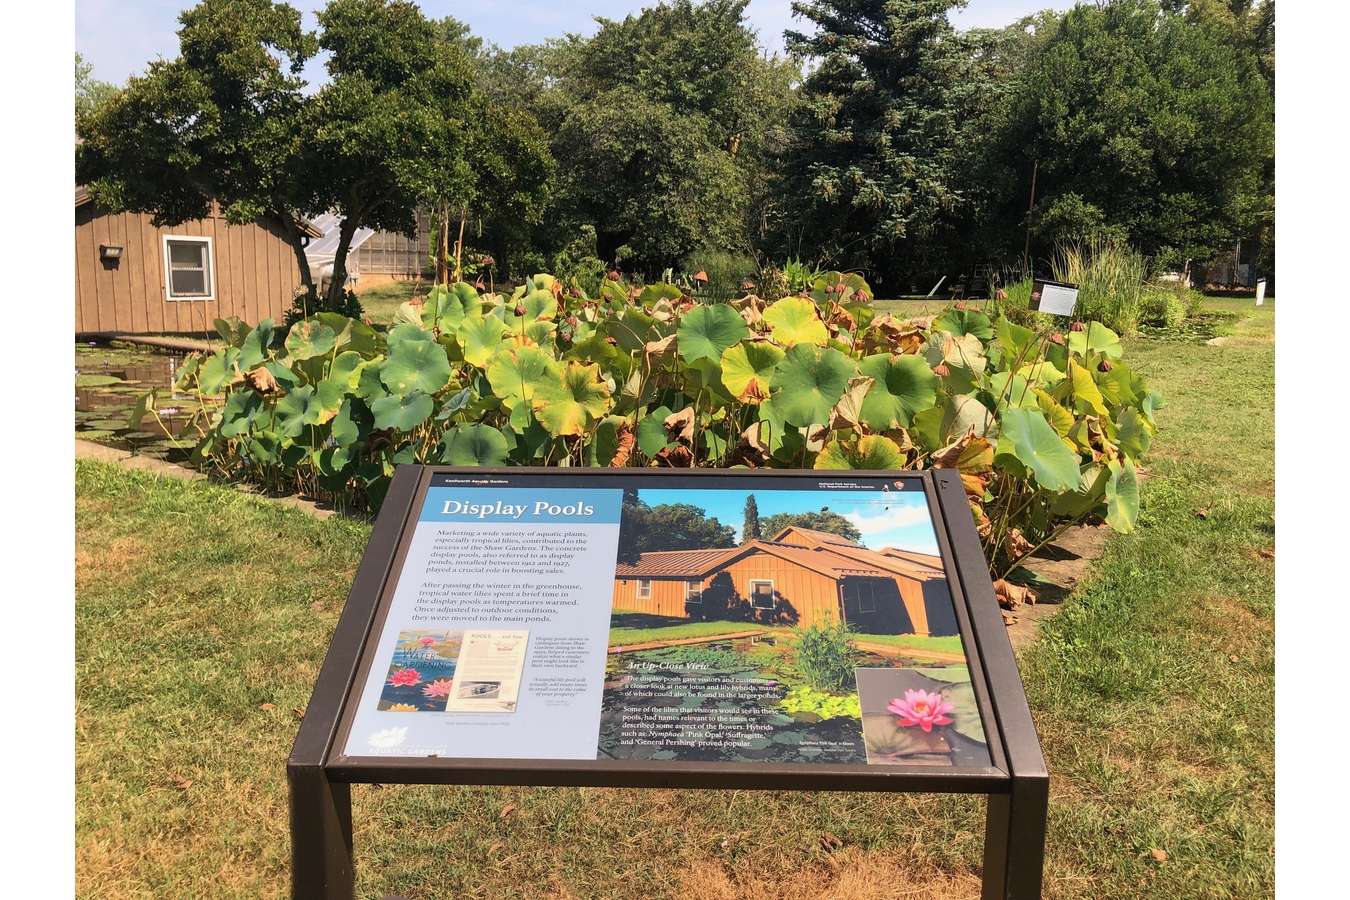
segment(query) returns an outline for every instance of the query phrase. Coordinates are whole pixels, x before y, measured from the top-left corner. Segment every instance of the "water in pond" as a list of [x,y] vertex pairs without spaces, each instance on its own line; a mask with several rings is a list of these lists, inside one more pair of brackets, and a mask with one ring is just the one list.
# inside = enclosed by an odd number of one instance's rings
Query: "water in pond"
[[[185,355],[144,348],[81,344],[76,346],[75,432],[78,437],[133,452],[178,461],[186,458],[195,440],[195,430],[189,429],[197,398],[175,392],[172,386]],[[128,429],[127,423],[130,412],[141,396],[151,389],[158,389],[158,420],[148,415],[137,429]],[[184,446],[179,446],[171,437],[180,437]]]

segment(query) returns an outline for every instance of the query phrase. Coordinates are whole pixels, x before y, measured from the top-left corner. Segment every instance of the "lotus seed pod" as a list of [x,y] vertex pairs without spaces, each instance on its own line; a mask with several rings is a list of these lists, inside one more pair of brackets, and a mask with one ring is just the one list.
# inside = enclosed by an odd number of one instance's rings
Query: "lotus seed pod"
[[1071,324],[1070,329],[1071,332],[1081,332],[1085,330],[1084,323],[1080,321],[1076,321]]
[[934,374],[940,377],[946,377],[950,375],[950,367],[944,362],[934,367],[933,370]]
[[607,278],[611,281],[617,282],[621,279],[620,273],[616,270],[610,270],[607,274]]
[[1103,373],[1107,373],[1111,371],[1113,367],[1111,363],[1106,359],[1102,359],[1098,365],[1098,370]]

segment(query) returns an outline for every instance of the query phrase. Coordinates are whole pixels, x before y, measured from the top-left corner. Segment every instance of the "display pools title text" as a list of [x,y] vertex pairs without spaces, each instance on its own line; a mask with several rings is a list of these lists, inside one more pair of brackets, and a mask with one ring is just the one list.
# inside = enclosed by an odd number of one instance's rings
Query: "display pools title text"
[[483,519],[505,518],[520,519],[529,510],[533,516],[592,516],[596,510],[592,505],[580,500],[570,503],[551,503],[547,501],[537,501],[531,506],[527,504],[512,504],[499,501],[492,503],[474,503],[457,500],[445,500],[440,511],[441,515],[454,515],[473,516]]

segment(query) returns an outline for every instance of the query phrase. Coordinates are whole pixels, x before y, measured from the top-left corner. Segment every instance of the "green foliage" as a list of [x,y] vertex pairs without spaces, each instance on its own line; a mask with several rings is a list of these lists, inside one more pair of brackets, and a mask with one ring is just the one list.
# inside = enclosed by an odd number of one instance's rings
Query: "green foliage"
[[1185,16],[1161,10],[1156,0],[1116,0],[1108,4],[1080,4],[1069,10],[1024,71],[1006,145],[1028,173],[1033,160],[1039,160],[1040,186],[1036,217],[1047,230],[1042,248],[1061,240],[1100,237],[1103,230],[1123,231],[1149,257],[1169,248],[1176,259],[1203,258],[1238,239],[1251,236],[1273,185],[1266,170],[1273,158],[1273,95],[1254,46],[1208,16]]
[[110,100],[115,96],[119,89],[116,85],[93,78],[93,66],[85,61],[80,52],[75,53],[75,111],[77,134],[79,130],[79,123],[99,111]]
[[799,686],[789,689],[780,703],[781,708],[791,714],[804,713],[813,714],[823,720],[842,717],[861,719],[861,709],[859,697],[855,692],[841,695],[818,690],[808,686]]
[[321,295],[313,288],[298,290],[285,316],[285,323],[287,327],[320,312],[334,313],[349,319],[363,319],[364,310],[356,293],[350,290]]
[[785,528],[793,526],[835,534],[854,542],[861,541],[861,533],[852,522],[827,508],[800,513],[778,513],[760,519],[761,532],[767,540]]
[[[728,303],[698,304],[668,283],[633,291],[607,279],[598,300],[567,290],[549,274],[534,275],[509,295],[481,294],[465,283],[434,288],[420,306],[404,304],[387,334],[340,314],[323,311],[293,324],[281,343],[270,321],[253,329],[234,319],[216,323],[227,347],[184,363],[179,389],[201,397],[203,430],[195,455],[227,476],[255,481],[273,489],[299,489],[354,506],[377,506],[395,465],[404,462],[511,465],[815,467],[821,469],[958,469],[992,558],[1007,564],[1064,523],[1101,515],[1120,531],[1133,527],[1138,505],[1132,464],[1148,449],[1160,400],[1125,364],[1118,334],[1097,321],[1064,337],[955,307],[928,321],[900,322],[873,313],[870,287],[859,277],[831,273],[815,281],[810,298],[788,297],[767,308],[754,295]],[[734,530],[687,505],[649,507],[630,497],[624,552],[733,546]],[[824,508],[817,513],[758,520],[765,537],[792,523],[859,539],[852,524]],[[220,413],[207,397],[225,397]]]
[[1141,322],[1148,325],[1174,330],[1183,324],[1188,315],[1188,310],[1184,301],[1176,291],[1164,290],[1150,290],[1144,296],[1141,312]]
[[854,682],[854,668],[856,652],[851,643],[851,635],[847,626],[841,623],[836,625],[814,625],[802,631],[795,646],[794,663],[796,671],[809,687],[817,691],[829,694],[840,694],[851,689]]
[[741,534],[743,543],[760,539],[762,535],[756,498],[751,493],[747,498],[745,503],[743,525]]

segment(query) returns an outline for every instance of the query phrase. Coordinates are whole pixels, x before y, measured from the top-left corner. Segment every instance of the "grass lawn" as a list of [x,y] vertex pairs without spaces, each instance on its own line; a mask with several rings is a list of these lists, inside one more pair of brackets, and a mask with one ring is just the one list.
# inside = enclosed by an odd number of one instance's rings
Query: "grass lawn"
[[609,645],[632,644],[661,640],[674,640],[756,630],[786,630],[744,621],[689,621],[676,618],[637,613],[618,613],[613,616],[609,639]]
[[425,296],[429,287],[426,281],[399,281],[385,283],[358,293],[358,297],[364,312],[374,324],[385,325],[391,324],[399,306],[414,296]]
[[878,635],[859,633],[855,636],[860,641],[897,647],[938,651],[953,653],[961,653],[963,648],[960,635],[938,636],[903,635],[883,634]]
[[[1220,347],[1140,339],[1127,342],[1127,363],[1144,371],[1168,399],[1143,495],[1142,524],[1133,535],[1112,537],[1103,560],[1020,659],[1053,777],[1046,895],[1053,897],[1257,897],[1273,892],[1273,309],[1244,300],[1212,303],[1245,314]],[[77,466],[77,857],[80,896],[283,897],[289,888],[284,761],[368,530],[337,517],[323,521],[223,488],[79,462]],[[787,793],[359,786],[353,790],[360,896],[459,897],[886,897],[975,896],[984,803],[978,798]]]

